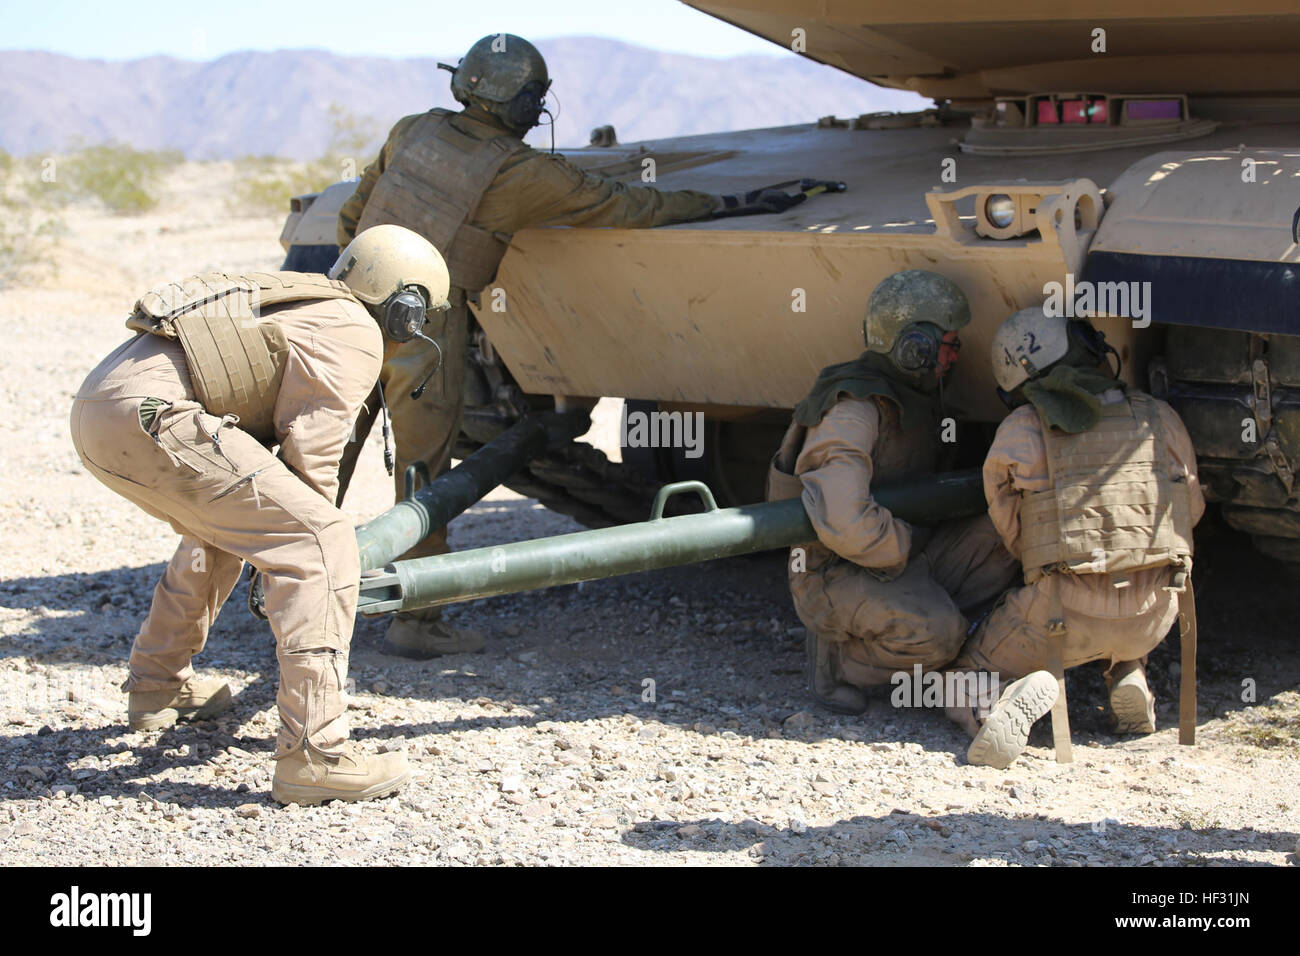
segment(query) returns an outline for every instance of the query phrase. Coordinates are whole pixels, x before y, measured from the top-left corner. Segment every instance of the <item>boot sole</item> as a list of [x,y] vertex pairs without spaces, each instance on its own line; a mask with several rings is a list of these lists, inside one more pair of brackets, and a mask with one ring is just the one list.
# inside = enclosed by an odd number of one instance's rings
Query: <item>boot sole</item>
[[1156,732],[1153,717],[1153,703],[1138,685],[1125,685],[1117,688],[1110,696],[1110,707],[1116,719],[1116,734],[1148,734]]
[[129,712],[128,719],[129,728],[134,731],[143,731],[163,729],[182,721],[189,722],[209,719],[222,713],[232,705],[233,699],[229,686],[225,686],[203,705],[196,708],[166,708],[160,711],[142,712]]
[[1005,698],[1000,701],[970,745],[967,755],[968,763],[1005,769],[1025,750],[1032,724],[1049,712],[1055,703],[1058,689],[1056,679],[1046,672],[1037,672],[1017,682],[1020,686],[1013,685]]
[[272,798],[281,804],[316,805],[332,800],[338,800],[346,802],[357,802],[380,798],[391,794],[407,784],[412,777],[409,769],[399,777],[373,785],[365,790],[350,792],[344,792],[320,786],[284,783],[273,780],[271,792]]

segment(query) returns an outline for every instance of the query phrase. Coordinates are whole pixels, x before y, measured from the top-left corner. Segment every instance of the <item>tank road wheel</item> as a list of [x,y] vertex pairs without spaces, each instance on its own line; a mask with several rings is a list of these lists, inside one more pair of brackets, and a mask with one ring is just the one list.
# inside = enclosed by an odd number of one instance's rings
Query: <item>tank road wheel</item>
[[[704,418],[703,438],[698,456],[692,457],[693,449],[682,447],[632,447],[623,449],[623,461],[656,485],[682,480],[701,480],[710,486],[721,508],[764,501],[768,467],[779,445],[789,422],[789,412],[773,410],[739,419]],[[658,402],[627,400],[624,414],[658,411]]]
[[[574,441],[535,460],[504,483],[510,489],[592,528],[647,520],[656,491],[664,483],[695,478],[708,483],[721,507],[763,501],[767,467],[785,431],[785,413],[773,413],[761,421],[705,421],[702,456],[690,459],[683,448],[624,448],[622,462],[610,461],[602,451],[584,442]],[[462,460],[507,426],[510,419],[499,415],[486,427],[484,417],[469,415],[453,455]],[[693,495],[671,498],[666,514],[687,513],[701,509]],[[628,402],[632,410],[655,410],[655,403]],[[528,401],[543,404],[545,400],[529,396]]]

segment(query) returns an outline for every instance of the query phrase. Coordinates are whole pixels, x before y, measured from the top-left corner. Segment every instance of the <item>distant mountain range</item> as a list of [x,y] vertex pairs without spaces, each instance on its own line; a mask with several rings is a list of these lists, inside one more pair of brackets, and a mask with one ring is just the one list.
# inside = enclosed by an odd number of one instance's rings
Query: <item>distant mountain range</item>
[[[332,132],[331,107],[339,107],[359,120],[374,148],[398,117],[435,106],[452,106],[448,73],[437,69],[438,61],[455,63],[459,53],[419,60],[352,57],[316,50],[234,53],[205,63],[160,56],[121,62],[82,59],[35,51],[0,51],[0,148],[19,155],[115,140],[148,149],[176,149],[197,160],[262,154],[309,160],[324,153]],[[578,37],[539,42],[554,80],[550,109],[560,108],[555,133],[558,146],[586,145],[591,128],[612,123],[621,142],[697,133],[809,122],[832,113],[843,116],[888,109],[916,109],[928,105],[915,95],[882,88],[788,53],[715,59],[665,53],[606,39]],[[535,145],[549,144],[549,132],[542,127],[528,139]]]

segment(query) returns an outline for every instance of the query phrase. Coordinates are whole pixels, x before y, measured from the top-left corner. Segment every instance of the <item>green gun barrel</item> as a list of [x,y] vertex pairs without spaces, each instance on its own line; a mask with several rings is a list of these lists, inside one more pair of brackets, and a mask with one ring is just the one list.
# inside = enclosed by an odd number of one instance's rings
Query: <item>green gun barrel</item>
[[451,470],[428,482],[417,492],[412,491],[413,475],[408,471],[408,494],[392,508],[358,528],[356,532],[363,573],[390,563],[477,502],[545,449],[547,441],[547,421],[544,416],[528,416],[520,420]]
[[[399,562],[362,576],[359,609],[366,614],[430,607],[781,548],[817,540],[800,498],[722,509],[717,508],[709,489],[700,482],[682,482],[660,488],[649,521]],[[980,472],[974,470],[924,477],[906,485],[880,487],[872,492],[877,501],[902,519],[922,524],[981,513],[986,508]],[[699,492],[706,505],[704,513],[662,518],[662,510],[668,496],[689,491]]]

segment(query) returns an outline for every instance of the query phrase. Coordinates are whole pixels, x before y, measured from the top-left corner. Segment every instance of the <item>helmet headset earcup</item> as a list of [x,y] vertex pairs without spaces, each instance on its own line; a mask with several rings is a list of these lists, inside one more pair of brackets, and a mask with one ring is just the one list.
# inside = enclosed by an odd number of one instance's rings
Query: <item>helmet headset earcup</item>
[[530,130],[538,125],[549,83],[543,84],[537,80],[527,84],[505,105],[503,118],[512,128],[525,131]]
[[1108,347],[1104,335],[1089,323],[1078,319],[1070,319],[1067,324],[1067,333],[1071,345],[1075,346],[1085,354],[1091,365],[1097,365],[1106,357]]
[[427,308],[423,295],[414,289],[408,287],[393,294],[378,307],[380,327],[385,337],[395,342],[404,343],[416,337],[425,323]]
[[1122,360],[1116,349],[1107,342],[1104,334],[1086,321],[1072,318],[1066,325],[1070,343],[1069,363],[1077,366],[1093,368],[1105,364],[1109,370],[1108,356],[1114,355],[1116,366],[1112,374],[1118,379],[1122,371]]
[[916,323],[906,327],[900,332],[891,349],[889,355],[896,367],[906,372],[915,372],[938,367],[940,350],[944,333],[942,329],[929,323]]

